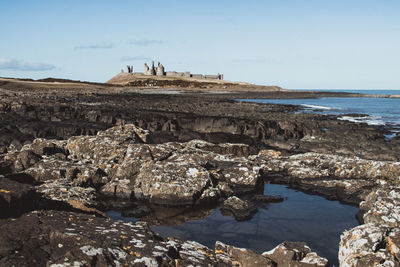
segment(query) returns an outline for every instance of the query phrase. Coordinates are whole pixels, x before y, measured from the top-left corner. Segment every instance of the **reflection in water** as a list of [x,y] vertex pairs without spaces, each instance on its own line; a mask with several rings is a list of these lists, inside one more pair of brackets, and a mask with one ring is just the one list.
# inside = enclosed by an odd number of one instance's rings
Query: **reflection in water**
[[191,210],[180,208],[173,208],[157,207],[153,207],[152,211],[153,212],[141,218],[140,219],[149,223],[150,225],[155,226],[163,225],[164,226],[172,226],[172,227],[183,224],[190,221],[202,220],[211,214],[216,209],[195,209],[197,210],[189,209]]
[[[154,231],[165,237],[172,236],[199,242],[212,248],[217,240],[239,247],[249,248],[260,253],[271,249],[284,241],[304,241],[316,252],[321,256],[328,258],[331,264],[337,265],[337,257],[340,235],[345,229],[349,229],[358,225],[355,215],[359,211],[357,207],[341,204],[336,201],[330,201],[318,196],[305,194],[281,185],[265,184],[264,195],[280,195],[286,198],[282,203],[258,203],[258,212],[251,220],[239,222],[229,216],[223,216],[219,208],[212,210],[192,211],[187,213],[178,209],[168,214],[168,209],[163,209],[157,213],[150,214],[140,219],[148,221]],[[136,221],[136,219],[121,217],[120,213],[111,212],[107,213],[111,218]]]

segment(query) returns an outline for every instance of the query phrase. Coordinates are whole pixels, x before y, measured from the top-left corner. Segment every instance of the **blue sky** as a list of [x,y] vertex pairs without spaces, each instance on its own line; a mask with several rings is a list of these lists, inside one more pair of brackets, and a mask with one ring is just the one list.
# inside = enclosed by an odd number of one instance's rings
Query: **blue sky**
[[292,0],[236,1],[232,0],[196,1],[187,0],[151,1],[101,1],[54,0],[44,1],[1,0],[0,8],[0,76],[35,78],[55,77],[104,82],[117,73],[127,64],[134,65],[136,70],[143,71],[143,62],[161,61],[167,70],[187,71],[210,74],[223,73],[227,80],[248,82],[267,85],[278,85],[285,88],[332,89],[400,89],[400,1],[377,0],[373,1],[342,0],[330,1]]

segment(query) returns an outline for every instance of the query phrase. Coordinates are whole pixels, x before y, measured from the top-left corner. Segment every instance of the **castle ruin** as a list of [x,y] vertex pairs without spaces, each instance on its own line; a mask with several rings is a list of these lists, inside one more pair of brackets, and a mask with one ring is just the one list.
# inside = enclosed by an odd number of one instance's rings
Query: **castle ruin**
[[[223,74],[218,73],[217,75],[192,74],[192,73],[188,71],[184,72],[169,71],[165,71],[165,68],[159,61],[156,67],[153,60],[150,68],[147,63],[144,63],[144,70],[143,75],[156,76],[177,77],[187,78],[204,79],[208,79],[223,80]],[[128,73],[136,74],[133,71],[133,66],[127,66]]]

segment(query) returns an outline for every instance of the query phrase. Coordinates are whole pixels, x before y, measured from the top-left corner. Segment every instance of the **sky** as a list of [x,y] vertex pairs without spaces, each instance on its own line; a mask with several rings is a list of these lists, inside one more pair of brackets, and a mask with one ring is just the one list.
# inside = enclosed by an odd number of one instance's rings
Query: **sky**
[[65,0],[0,0],[0,77],[12,77],[37,79],[51,77],[100,82],[105,82],[128,65],[133,65],[136,71],[143,72],[143,63],[153,60],[162,62],[167,71],[190,71],[194,73],[212,74],[223,73],[226,80],[247,82],[266,85],[275,85],[292,89],[400,89],[400,0],[376,0],[246,0],[204,0],[200,1],[184,0],[155,0],[151,1],[105,0]]

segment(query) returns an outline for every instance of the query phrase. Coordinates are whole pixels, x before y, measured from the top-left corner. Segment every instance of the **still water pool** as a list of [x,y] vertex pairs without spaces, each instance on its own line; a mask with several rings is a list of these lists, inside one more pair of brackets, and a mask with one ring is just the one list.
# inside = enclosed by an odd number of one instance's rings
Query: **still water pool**
[[[264,189],[264,195],[281,195],[286,199],[280,203],[258,204],[258,211],[250,220],[238,222],[233,217],[221,215],[220,207],[210,211],[202,218],[197,218],[175,225],[155,225],[151,227],[154,231],[164,237],[173,236],[196,241],[213,249],[216,240],[239,247],[248,248],[260,253],[271,249],[284,241],[304,241],[316,252],[321,256],[328,258],[330,264],[337,266],[337,255],[340,236],[343,231],[357,226],[356,214],[359,209],[354,206],[342,204],[336,201],[329,201],[322,197],[306,194],[281,185],[265,184]],[[123,217],[120,212],[108,212],[109,217],[119,220],[136,221],[138,219]]]

